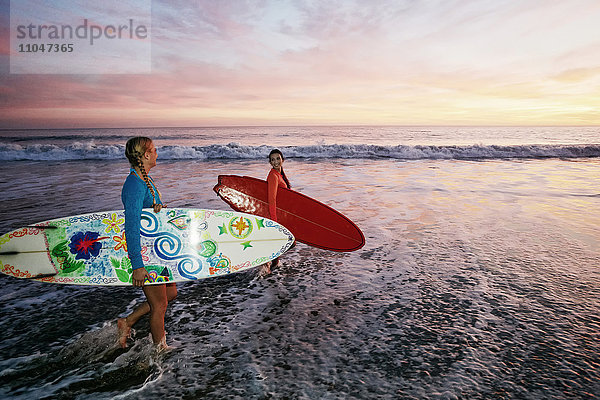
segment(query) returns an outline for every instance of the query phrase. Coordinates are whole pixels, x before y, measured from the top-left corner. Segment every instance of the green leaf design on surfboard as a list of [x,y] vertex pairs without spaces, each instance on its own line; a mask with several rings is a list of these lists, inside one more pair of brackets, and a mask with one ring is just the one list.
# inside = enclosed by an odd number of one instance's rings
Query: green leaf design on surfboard
[[120,260],[113,258],[111,258],[111,263],[115,270],[118,279],[122,282],[127,283],[131,282],[132,271],[132,267],[131,262],[128,257],[124,257]]
[[71,273],[77,271],[82,268],[84,268],[85,264],[83,261],[76,261],[72,256],[70,252],[67,248],[68,241],[65,240],[58,243],[52,250],[52,256],[56,258],[61,270],[61,273],[66,274]]

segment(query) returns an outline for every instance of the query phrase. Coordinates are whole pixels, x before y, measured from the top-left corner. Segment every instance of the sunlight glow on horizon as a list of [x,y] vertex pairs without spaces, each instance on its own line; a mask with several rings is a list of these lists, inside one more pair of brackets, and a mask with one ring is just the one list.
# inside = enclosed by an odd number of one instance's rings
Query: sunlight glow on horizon
[[[492,1],[457,0],[452,2],[391,0],[371,3],[347,1],[274,1],[242,3],[233,1],[181,3],[176,6],[153,0],[152,39],[152,74],[140,75],[17,75],[0,72],[0,128],[271,125],[600,125],[600,27],[600,2],[589,0],[553,3],[536,0],[496,2]],[[2,52],[3,64],[8,64],[8,45]],[[2,19],[8,20],[7,10],[2,10]]]

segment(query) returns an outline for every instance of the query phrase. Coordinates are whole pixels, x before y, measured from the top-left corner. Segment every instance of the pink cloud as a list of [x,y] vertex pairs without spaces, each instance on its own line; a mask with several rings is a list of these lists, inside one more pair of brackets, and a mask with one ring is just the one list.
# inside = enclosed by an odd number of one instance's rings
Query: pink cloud
[[[179,0],[153,5],[153,73],[146,75],[0,75],[0,122],[7,126],[10,120],[25,120],[27,115],[71,121],[116,124],[147,120],[148,115],[187,123],[199,114],[211,121],[252,119],[254,112],[277,108],[280,115],[306,115],[323,113],[324,108],[366,112],[385,108],[387,115],[404,112],[416,103],[429,113],[429,105],[443,104],[443,113],[455,106],[460,111],[461,96],[467,96],[469,105],[483,98],[501,99],[503,104],[530,98],[541,99],[565,87],[583,82],[578,90],[585,94],[589,90],[584,81],[596,79],[599,52],[581,50],[595,48],[584,25],[577,34],[580,48],[570,47],[567,53],[554,52],[553,31],[544,29],[546,7],[523,6],[517,2],[502,6],[495,2],[454,2],[434,7],[424,3],[389,1],[360,3],[343,0],[328,2],[264,2],[257,5],[230,1],[198,2]],[[580,17],[574,9],[572,20],[565,18],[564,27],[573,28]],[[9,45],[0,43],[0,54],[6,54]],[[537,30],[526,35],[530,26],[538,26]],[[523,41],[516,41],[514,31],[519,34]],[[547,51],[537,55],[538,47]],[[548,81],[557,86],[547,87]]]

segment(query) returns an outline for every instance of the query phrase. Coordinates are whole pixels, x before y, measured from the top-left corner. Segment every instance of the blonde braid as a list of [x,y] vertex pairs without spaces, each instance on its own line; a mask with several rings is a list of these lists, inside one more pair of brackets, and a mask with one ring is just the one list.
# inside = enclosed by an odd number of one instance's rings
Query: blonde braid
[[[143,164],[143,156],[152,143],[152,140],[146,137],[135,137],[128,140],[126,145],[125,154],[129,161],[131,166],[140,168],[142,178],[151,192],[153,199],[153,205],[156,205],[155,191],[151,183],[151,178],[148,176]],[[160,191],[159,196],[160,198]]]
[[155,205],[156,204],[155,193],[154,189],[147,174],[143,165],[143,163],[141,157],[138,160],[138,166],[142,174],[142,177],[148,188],[149,188],[153,198],[153,205]]

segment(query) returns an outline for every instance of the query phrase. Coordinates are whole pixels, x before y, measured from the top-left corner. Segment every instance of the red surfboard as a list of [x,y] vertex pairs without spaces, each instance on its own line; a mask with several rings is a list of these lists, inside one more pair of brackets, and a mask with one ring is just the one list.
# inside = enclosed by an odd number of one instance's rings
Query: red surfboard
[[[351,220],[332,208],[298,192],[280,187],[277,192],[277,222],[290,230],[297,240],[308,245],[332,251],[347,252],[357,250],[364,246],[365,240],[363,233]],[[231,175],[218,175],[218,183],[213,189],[221,199],[228,203],[233,210],[269,218],[268,198],[268,187],[266,181],[250,177]]]

